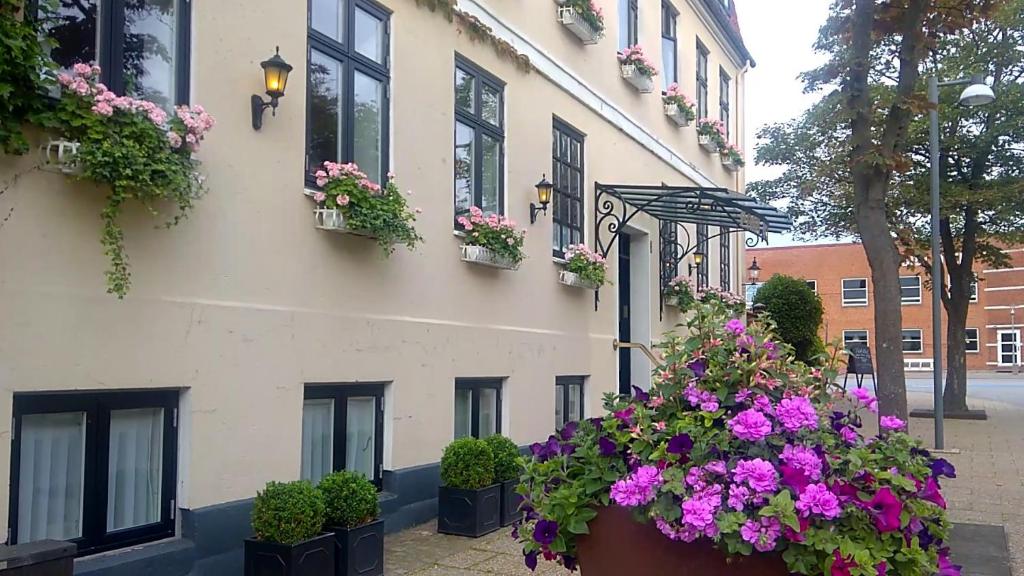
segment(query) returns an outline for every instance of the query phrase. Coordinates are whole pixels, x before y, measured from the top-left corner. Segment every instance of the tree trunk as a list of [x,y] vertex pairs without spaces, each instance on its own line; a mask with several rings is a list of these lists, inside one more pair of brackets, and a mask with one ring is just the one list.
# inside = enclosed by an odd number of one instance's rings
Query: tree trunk
[[945,412],[961,412],[967,410],[967,369],[966,364],[965,333],[968,311],[968,302],[955,302],[953,298],[947,305],[946,360],[947,364],[945,386],[943,394],[943,403]]

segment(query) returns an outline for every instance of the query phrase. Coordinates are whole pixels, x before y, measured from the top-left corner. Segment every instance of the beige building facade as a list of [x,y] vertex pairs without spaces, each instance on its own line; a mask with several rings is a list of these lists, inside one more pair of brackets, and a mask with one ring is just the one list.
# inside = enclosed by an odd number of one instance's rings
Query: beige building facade
[[[630,221],[609,255],[611,283],[598,293],[559,285],[558,230],[593,247],[607,230],[595,229],[595,182],[716,187],[742,192],[745,178],[699,146],[694,127],[679,128],[665,116],[659,94],[665,70],[652,94],[642,94],[620,77],[616,45],[635,14],[636,39],[662,70],[672,49],[679,85],[693,98],[706,89],[704,116],[727,119],[732,142],[744,148],[744,73],[752,63],[735,26],[735,9],[717,0],[602,0],[606,37],[587,46],[556,20],[557,4],[541,0],[459,0],[454,21],[414,0],[322,0],[279,2],[176,0],[160,19],[175,54],[165,93],[204,107],[218,119],[198,154],[209,190],[185,222],[168,230],[137,205],[122,215],[134,286],[123,301],[104,292],[105,257],[98,241],[104,189],[35,167],[38,156],[0,157],[0,215],[0,498],[13,512],[0,514],[0,531],[12,544],[48,536],[78,540],[83,551],[100,552],[163,537],[133,552],[79,559],[80,573],[131,573],[148,547],[169,545],[167,566],[235,566],[251,497],[270,480],[292,480],[350,466],[365,471],[380,484],[389,530],[427,519],[436,511],[437,460],[455,434],[500,432],[522,445],[544,438],[562,420],[599,414],[602,394],[620,389],[623,360],[631,383],[646,386],[651,366],[640,352],[615,353],[624,307],[631,340],[649,345],[681,320],[677,312],[659,305],[659,221],[643,213]],[[320,159],[354,161],[394,175],[420,213],[415,226],[425,240],[413,252],[400,247],[387,259],[371,240],[314,229],[308,174]],[[526,260],[517,271],[499,271],[462,262],[453,220],[464,198],[488,202],[527,229]],[[275,51],[294,66],[281,104],[257,132],[251,126],[250,95],[264,92],[260,63]],[[706,282],[740,291],[744,234],[738,232],[707,241]],[[119,523],[111,507],[124,500],[115,435],[147,463],[126,466],[150,483],[138,510]],[[480,100],[498,101],[493,125],[458,110],[456,83]],[[535,182],[559,169],[555,203],[530,224]],[[466,159],[494,167],[466,180],[455,174]],[[619,250],[629,243],[628,293],[622,294]],[[159,528],[119,541],[110,524],[136,529],[151,524]],[[100,28],[96,59],[109,63],[105,48],[118,34]],[[553,138],[579,148],[579,160],[560,160]],[[61,502],[36,492],[63,479]],[[529,72],[507,54],[507,47],[530,59]],[[351,111],[358,103],[373,109],[370,120]]]

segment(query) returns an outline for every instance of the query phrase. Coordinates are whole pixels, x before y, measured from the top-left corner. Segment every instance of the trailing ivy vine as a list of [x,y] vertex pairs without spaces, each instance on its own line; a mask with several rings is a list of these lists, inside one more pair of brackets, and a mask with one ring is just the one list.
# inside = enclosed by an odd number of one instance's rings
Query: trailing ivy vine
[[509,60],[524,73],[528,73],[533,70],[533,66],[528,56],[521,53],[509,43],[495,34],[493,30],[478,18],[461,10],[457,4],[457,0],[414,0],[417,5],[427,8],[433,12],[440,12],[450,22],[456,22],[461,29],[465,30],[473,41],[490,44],[498,55]]
[[[42,116],[45,112],[46,100],[42,96],[52,84],[51,74],[54,67],[46,52],[53,44],[52,40],[40,37],[38,23],[40,19],[27,17],[24,10],[25,0],[0,0],[0,148],[6,154],[24,154],[29,147],[22,129],[26,122],[42,123]],[[45,12],[51,8],[49,1],[40,1],[40,10]]]

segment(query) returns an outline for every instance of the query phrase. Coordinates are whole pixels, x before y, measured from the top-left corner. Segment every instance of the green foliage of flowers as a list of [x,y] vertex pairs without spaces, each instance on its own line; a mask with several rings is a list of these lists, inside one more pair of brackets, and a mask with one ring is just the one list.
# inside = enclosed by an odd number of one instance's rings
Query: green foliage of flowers
[[307,481],[284,482],[269,482],[263,491],[258,492],[254,502],[251,518],[252,527],[256,538],[263,541],[292,545],[312,538],[320,534],[324,523],[326,507],[323,494],[317,490]]
[[725,126],[721,120],[702,118],[697,121],[696,129],[698,136],[709,138],[716,145],[719,150],[725,149],[728,144]]
[[469,208],[469,216],[460,216],[456,219],[465,233],[464,245],[480,246],[488,249],[515,266],[521,263],[525,256],[523,249],[526,233],[526,229],[517,229],[515,221],[496,214],[485,215],[479,207],[473,206]]
[[376,487],[362,474],[349,471],[340,471],[329,474],[320,480],[316,488],[322,495],[325,505],[325,527],[353,528],[375,520],[379,516],[380,510]]
[[495,481],[495,459],[490,447],[484,440],[468,437],[453,440],[445,449],[440,464],[440,477],[443,485],[452,488],[474,490],[492,485]]
[[739,315],[745,311],[745,301],[737,295],[709,285],[698,290],[689,276],[679,275],[670,280],[664,294],[666,301],[678,308],[683,312],[689,311],[699,304],[709,304],[716,303],[722,305],[730,314]]
[[677,307],[682,311],[686,311],[690,309],[696,301],[695,291],[696,292],[694,284],[687,276],[680,275],[673,278],[669,283],[664,292],[665,299],[668,303]]
[[811,363],[822,348],[821,342],[818,332],[822,322],[823,310],[821,299],[807,284],[805,280],[783,275],[776,274],[759,287],[753,299],[754,305],[764,305],[764,311],[774,322],[775,332],[780,339],[793,347],[797,359],[806,363]]
[[495,434],[483,439],[491,450],[494,462],[494,482],[503,482],[519,478],[522,466],[520,460],[521,459],[518,447],[512,440],[499,434]]
[[722,158],[731,162],[734,166],[741,167],[745,166],[745,161],[740,150],[734,144],[728,143],[721,147],[719,152]]
[[[26,122],[40,122],[46,110],[44,94],[52,84],[47,75],[54,67],[45,50],[54,43],[49,39],[40,39],[38,19],[26,17],[24,0],[0,0],[0,148],[6,154],[24,154],[28,149],[28,143],[21,129]],[[50,8],[51,2],[41,1],[40,8],[44,11]]]
[[675,105],[682,116],[688,121],[693,121],[696,117],[696,104],[682,90],[678,83],[673,82],[667,88],[662,97],[663,104],[668,105]]
[[572,8],[594,31],[598,33],[598,37],[602,37],[605,27],[603,13],[602,9],[595,4],[593,0],[562,0],[561,5]]
[[565,253],[566,261],[566,270],[576,274],[587,282],[599,287],[605,284],[607,277],[607,264],[604,257],[583,244],[567,246]]
[[723,300],[711,299],[697,304],[686,326],[690,336],[667,335],[661,348],[664,362],[656,368],[650,392],[634,388],[633,396],[605,396],[607,415],[570,425],[533,447],[519,491],[526,517],[513,534],[522,542],[526,566],[535,567],[541,555],[575,569],[577,537],[590,533],[588,524],[606,505],[630,508],[638,520],[654,524],[665,538],[686,542],[709,542],[728,555],[779,554],[793,573],[811,576],[956,575],[960,570],[951,564],[945,540],[949,527],[938,480],[956,475],[950,464],[929,454],[903,430],[905,422],[883,415],[878,437],[866,439],[860,434],[861,410],[877,411],[877,400],[862,388],[847,398],[833,382],[837,374],[834,363],[816,369],[794,361],[789,345],[776,341],[769,325],[755,322],[746,327]]

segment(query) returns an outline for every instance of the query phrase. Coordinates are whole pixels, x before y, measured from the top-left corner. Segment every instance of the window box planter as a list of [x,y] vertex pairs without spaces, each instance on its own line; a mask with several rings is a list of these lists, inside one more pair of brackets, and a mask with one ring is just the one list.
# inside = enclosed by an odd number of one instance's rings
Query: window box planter
[[82,173],[82,168],[78,162],[78,149],[80,145],[78,142],[61,139],[51,140],[40,147],[41,164],[40,169],[51,172],[69,175],[78,175]]
[[653,91],[653,78],[639,73],[635,65],[631,64],[620,64],[621,77],[632,85],[641,93],[649,93]]
[[500,483],[501,509],[500,514],[502,527],[509,526],[521,518],[522,514],[519,509],[523,497],[515,491],[519,483],[519,479],[515,479]]
[[601,37],[601,32],[596,30],[585,20],[581,16],[576,10],[568,6],[559,6],[558,11],[558,21],[580,39],[583,44],[588,45],[597,44]]
[[688,116],[680,110],[679,104],[664,104],[664,113],[675,124],[680,127],[685,127],[690,126],[691,122]]
[[730,156],[723,155],[721,158],[721,162],[722,166],[726,168],[730,172],[736,172],[740,170],[741,166]]
[[466,262],[499,269],[516,270],[519,264],[497,254],[491,250],[482,246],[468,245],[461,245],[461,259]]
[[374,236],[366,232],[348,227],[341,209],[317,208],[314,209],[315,225],[317,229],[347,234],[369,238],[375,238]]
[[335,554],[335,576],[384,576],[384,522],[381,518],[351,529],[338,527],[331,527],[336,545]]
[[437,529],[439,533],[471,537],[475,538],[498,530],[501,525],[501,484],[495,484],[478,490],[457,489],[441,485],[438,490],[438,520]]
[[595,290],[599,288],[599,286],[582,278],[580,275],[566,270],[561,270],[559,276],[559,282],[565,285],[573,287],[591,290]]
[[719,151],[717,143],[709,136],[703,135],[698,135],[698,141],[699,145],[707,152],[713,154]]
[[335,565],[335,534],[326,533],[319,536],[291,545],[282,544],[258,540],[252,538],[244,540],[244,576],[274,575],[279,576],[321,576],[334,573]]

